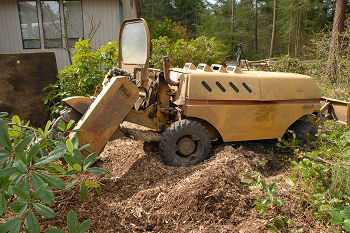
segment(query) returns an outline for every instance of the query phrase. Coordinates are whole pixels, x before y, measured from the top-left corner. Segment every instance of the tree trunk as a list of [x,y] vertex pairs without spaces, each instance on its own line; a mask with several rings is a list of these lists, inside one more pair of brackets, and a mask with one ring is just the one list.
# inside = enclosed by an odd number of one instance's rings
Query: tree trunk
[[234,14],[235,0],[231,0],[231,46],[232,58],[236,57],[235,56],[234,45]]
[[276,27],[277,11],[277,0],[274,0],[273,7],[274,8],[273,15],[273,24],[272,33],[271,42],[270,53],[270,57],[271,59],[274,55],[275,38],[276,36]]
[[255,53],[258,54],[258,0],[255,0],[255,36],[254,45]]
[[338,81],[336,77],[337,73],[337,61],[339,57],[340,47],[340,41],[341,37],[340,37],[344,30],[345,17],[347,2],[346,0],[337,0],[336,3],[336,8],[333,25],[332,35],[330,47],[327,64],[326,69],[326,74],[330,79],[332,83],[336,83]]
[[292,55],[291,54],[291,50],[292,34],[292,30],[293,14],[293,10],[291,10],[290,17],[289,27],[289,31],[288,46],[288,56]]
[[302,14],[301,16],[301,12],[300,10],[297,16],[297,29],[295,41],[295,57],[298,57],[299,51],[299,46],[300,34],[301,20]]

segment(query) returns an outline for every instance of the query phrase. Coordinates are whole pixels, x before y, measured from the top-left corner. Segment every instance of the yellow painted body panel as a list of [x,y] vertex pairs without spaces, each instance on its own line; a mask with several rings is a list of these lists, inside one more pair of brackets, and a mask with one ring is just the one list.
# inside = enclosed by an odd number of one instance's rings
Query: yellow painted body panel
[[315,102],[315,104],[258,104],[246,105],[242,104],[236,105],[232,104],[226,105],[186,105],[185,109],[186,115],[206,120],[216,128],[220,134],[224,142],[235,141],[244,141],[251,140],[272,139],[282,137],[291,124],[292,124],[301,117],[314,111],[314,108],[318,108],[321,106]]
[[[252,74],[245,74],[247,75],[240,74],[220,73],[216,73],[213,72],[209,73],[193,73],[189,74],[189,79],[187,91],[187,98],[191,99],[204,100],[260,100],[260,90],[259,81],[256,75]],[[252,91],[250,94],[242,85],[243,83],[247,84]],[[203,80],[210,87],[212,91],[208,91],[202,84]],[[225,88],[225,93],[218,87],[216,82],[218,82]],[[234,84],[239,90],[238,94],[230,85],[230,83]]]
[[113,77],[110,82],[106,85],[79,122],[78,123],[75,128],[81,130],[77,133],[72,133],[70,137],[78,136],[81,145],[90,144],[90,147],[86,150],[90,153],[95,152],[98,154],[102,151],[104,147],[123,121],[134,105],[138,97],[138,87],[126,77]]
[[321,94],[320,90],[312,78],[304,75],[266,72],[253,72],[245,71],[242,73],[192,73],[188,75],[188,84],[185,105],[183,108],[183,114],[187,117],[193,117],[202,119],[208,122],[216,128],[225,142],[267,139],[282,137],[287,129],[298,119],[308,114],[319,111],[321,106],[320,102]]

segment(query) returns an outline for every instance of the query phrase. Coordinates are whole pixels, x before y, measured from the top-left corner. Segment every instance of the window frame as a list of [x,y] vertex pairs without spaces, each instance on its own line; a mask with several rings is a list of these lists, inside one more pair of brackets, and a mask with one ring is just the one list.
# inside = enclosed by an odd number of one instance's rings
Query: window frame
[[[44,49],[53,49],[62,48],[64,47],[63,38],[63,33],[66,33],[63,31],[64,27],[62,23],[62,8],[61,4],[62,0],[40,0],[40,7],[42,24],[43,36]],[[60,37],[55,38],[51,39],[45,38],[44,23],[44,14],[42,2],[57,2],[58,4],[59,23],[59,25],[56,25],[61,29],[57,32],[60,34]],[[56,47],[50,47],[46,45],[48,40],[55,40],[59,41],[60,39],[60,45]],[[58,30],[57,27],[56,29]]]
[[[17,8],[18,12],[19,26],[21,37],[22,45],[22,49],[25,50],[38,50],[42,49],[42,30],[42,26],[40,22],[38,7],[38,1],[36,0],[17,0]],[[24,40],[21,23],[20,6],[19,2],[35,2],[36,12],[38,24],[39,42],[40,45],[39,48],[26,48],[25,45]]]
[[82,28],[82,37],[77,38],[69,37],[69,34],[67,40],[66,42],[64,36],[63,37],[63,42],[68,44],[66,44],[66,47],[70,48],[69,43],[69,40],[72,39],[77,39],[79,40],[80,38],[84,39],[85,37],[84,19],[83,8],[83,1],[81,0],[61,0],[62,2],[62,7],[63,21],[63,30],[66,35],[66,28],[67,28],[65,24],[65,16],[66,18],[64,6],[65,2],[74,1],[79,1],[80,3],[81,12]]
[[[71,1],[69,0],[17,0],[17,10],[19,22],[19,28],[21,36],[22,45],[22,49],[25,50],[41,50],[45,49],[46,50],[70,48],[68,44],[67,45],[64,36],[66,27],[65,24],[64,19],[65,15],[64,8],[64,1]],[[43,14],[41,4],[42,1],[57,1],[59,4],[60,24],[61,32],[60,30],[61,35],[60,40],[61,38],[61,46],[59,47],[46,47],[45,44],[45,38],[43,26]],[[22,2],[27,2],[31,1],[36,3],[36,11],[38,23],[39,30],[39,34],[40,48],[25,48],[24,43],[23,34],[21,26],[20,11],[20,7],[19,3]],[[80,1],[81,6],[82,28],[82,35],[83,35],[82,39],[86,38],[85,37],[84,17],[83,6],[83,0],[71,0],[74,1]],[[71,39],[78,39],[76,38],[68,38],[68,40]]]

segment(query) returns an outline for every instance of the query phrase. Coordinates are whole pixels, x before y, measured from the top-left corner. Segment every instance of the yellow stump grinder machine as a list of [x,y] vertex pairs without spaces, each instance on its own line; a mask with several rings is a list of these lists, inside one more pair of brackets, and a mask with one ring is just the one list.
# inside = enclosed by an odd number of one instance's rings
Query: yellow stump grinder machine
[[317,125],[328,119],[334,119],[347,125],[349,118],[349,103],[320,97],[321,92],[315,81],[309,76],[297,74],[254,71],[245,71],[235,66],[228,66],[200,64],[196,67],[193,63],[188,63],[182,68],[170,68],[170,61],[169,57],[163,57],[163,71],[149,68],[150,50],[150,36],[147,24],[143,19],[125,20],[121,28],[119,38],[119,67],[109,71],[103,83],[103,88],[97,97],[72,97],[63,100],[68,107],[62,113],[65,119],[74,119],[77,123],[75,127],[79,132],[71,133],[71,137],[77,136],[82,144],[90,144],[89,152],[101,153],[107,142],[118,138],[120,125],[124,121],[134,123],[163,133],[160,145],[160,155],[165,163],[172,166],[190,166],[200,163],[210,156],[212,141],[220,139],[224,142],[270,139],[282,137],[288,129],[293,128],[298,139],[303,139],[307,134],[314,135],[317,131]]

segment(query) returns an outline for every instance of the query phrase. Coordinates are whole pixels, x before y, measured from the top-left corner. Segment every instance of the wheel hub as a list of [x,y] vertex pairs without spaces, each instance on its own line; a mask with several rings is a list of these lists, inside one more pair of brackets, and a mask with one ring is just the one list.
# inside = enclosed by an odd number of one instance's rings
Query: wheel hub
[[194,152],[196,148],[196,144],[194,140],[192,138],[188,137],[183,137],[185,138],[180,139],[178,144],[179,152],[185,156],[189,156],[190,155]]

